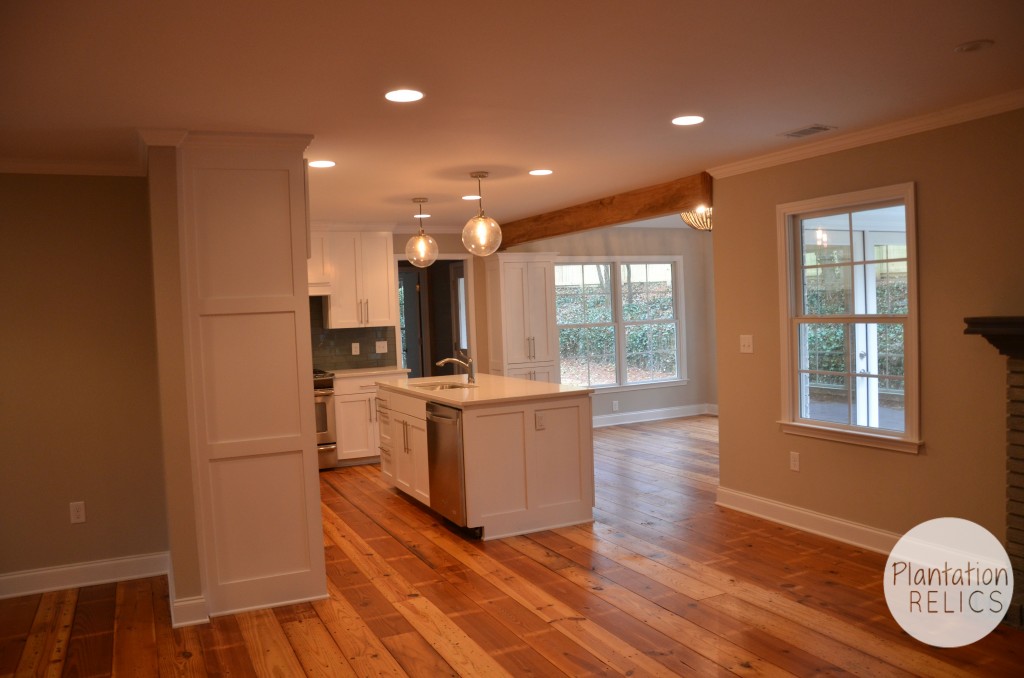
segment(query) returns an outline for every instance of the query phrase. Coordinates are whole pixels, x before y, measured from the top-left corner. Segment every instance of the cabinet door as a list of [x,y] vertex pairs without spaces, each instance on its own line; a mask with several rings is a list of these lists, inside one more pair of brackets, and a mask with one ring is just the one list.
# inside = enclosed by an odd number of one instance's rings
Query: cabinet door
[[366,324],[361,322],[364,314],[360,292],[361,274],[358,252],[359,233],[330,232],[326,236],[326,244],[329,249],[329,256],[333,272],[333,281],[326,324],[329,329],[356,327]]
[[503,319],[507,363],[520,363],[532,361],[528,322],[530,301],[529,294],[531,286],[528,279],[529,265],[523,262],[504,262],[501,268],[505,313]]
[[335,395],[335,408],[338,437],[338,460],[356,459],[378,455],[374,423],[375,411],[374,396],[370,394]]
[[396,324],[397,307],[397,279],[391,233],[360,233],[360,262],[362,274],[360,297],[364,306],[364,324],[371,326],[383,326]]
[[428,506],[430,501],[429,488],[429,474],[428,463],[426,421],[415,418],[407,418],[409,444],[412,464],[412,496]]
[[409,432],[406,415],[392,411],[391,422],[391,433],[392,453],[394,461],[394,481],[395,487],[409,495],[413,495],[414,475],[414,469],[409,442]]
[[307,261],[307,278],[310,296],[330,294],[333,277],[333,269],[330,258],[330,247],[328,241],[328,234],[321,232],[313,232],[310,236],[310,242],[311,252],[310,257]]
[[555,326],[554,285],[553,265],[548,263],[530,263],[528,267],[527,279],[528,291],[527,320],[526,324],[529,341],[530,360],[538,362],[554,361],[557,357],[557,330]]

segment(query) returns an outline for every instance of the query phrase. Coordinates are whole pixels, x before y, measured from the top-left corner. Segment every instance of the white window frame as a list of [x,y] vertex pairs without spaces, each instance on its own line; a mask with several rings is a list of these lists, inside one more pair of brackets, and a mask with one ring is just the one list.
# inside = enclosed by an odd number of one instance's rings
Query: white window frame
[[[611,324],[616,331],[616,384],[588,386],[600,392],[616,392],[684,385],[688,383],[686,358],[685,313],[683,279],[683,256],[663,256],[595,257],[585,256],[558,256],[554,266],[572,264],[609,265],[611,274],[613,315]],[[646,382],[625,383],[626,367],[626,350],[625,331],[626,325],[645,324],[637,321],[624,321],[622,314],[621,266],[629,264],[667,264],[673,265],[673,289],[676,332],[677,368],[677,378]],[[556,319],[555,327],[558,332],[562,326],[558,324]]]
[[[916,216],[913,182],[777,205],[777,230],[780,307],[782,414],[779,424],[784,433],[916,454],[923,444],[920,433],[917,275]],[[793,226],[796,219],[809,213],[847,209],[854,210],[871,204],[901,201],[905,208],[907,260],[908,310],[904,322],[904,431],[900,433],[860,426],[808,420],[800,418],[799,397],[799,302],[797,298],[802,260],[802,251]],[[847,316],[839,316],[835,322],[847,322]],[[865,321],[869,323],[878,316],[865,316]]]

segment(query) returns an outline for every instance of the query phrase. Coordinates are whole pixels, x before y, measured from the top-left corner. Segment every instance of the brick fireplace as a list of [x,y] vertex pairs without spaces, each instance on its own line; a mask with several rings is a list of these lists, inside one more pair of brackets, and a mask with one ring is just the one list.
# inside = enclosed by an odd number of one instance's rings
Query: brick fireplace
[[1024,628],[1024,316],[1007,316],[965,318],[965,334],[978,334],[984,337],[1007,358],[1007,528],[1005,543],[1013,568],[1014,584],[1014,594],[1005,622],[1019,628]]

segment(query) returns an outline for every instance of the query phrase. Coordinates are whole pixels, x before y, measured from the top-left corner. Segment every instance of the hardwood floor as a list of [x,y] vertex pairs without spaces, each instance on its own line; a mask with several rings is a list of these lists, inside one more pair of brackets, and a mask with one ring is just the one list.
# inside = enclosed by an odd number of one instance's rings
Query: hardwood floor
[[887,613],[880,581],[885,557],[717,507],[717,420],[710,416],[595,430],[597,497],[594,523],[489,542],[469,541],[380,482],[377,467],[353,467],[320,474],[330,599],[220,617],[205,625],[171,630],[164,576],[0,600],[0,675],[131,676],[286,676],[699,675],[770,675],[851,674],[871,676],[1024,675],[1024,633],[1002,626],[977,644],[953,650],[932,649],[905,636]]

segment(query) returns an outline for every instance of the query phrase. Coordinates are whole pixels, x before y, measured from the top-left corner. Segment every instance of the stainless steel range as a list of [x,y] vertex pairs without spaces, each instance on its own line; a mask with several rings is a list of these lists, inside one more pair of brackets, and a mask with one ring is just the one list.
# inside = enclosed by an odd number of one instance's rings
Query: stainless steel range
[[334,403],[334,373],[315,369],[313,373],[316,432],[318,452],[318,465],[320,469],[333,468],[337,462],[337,436]]

